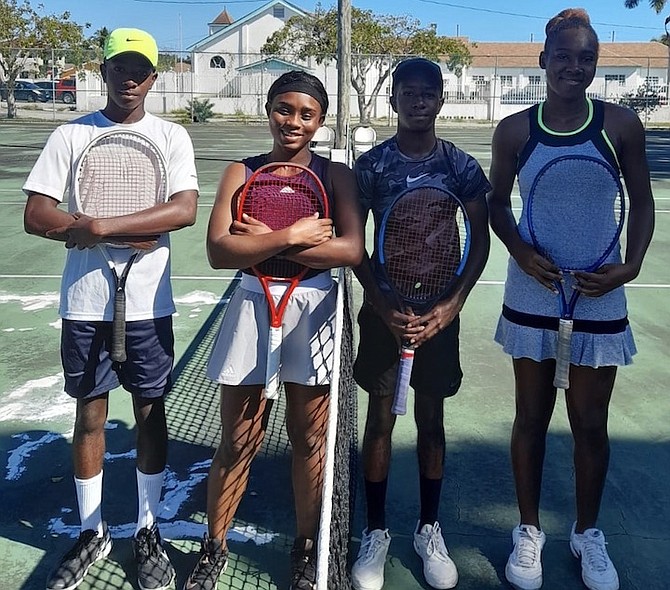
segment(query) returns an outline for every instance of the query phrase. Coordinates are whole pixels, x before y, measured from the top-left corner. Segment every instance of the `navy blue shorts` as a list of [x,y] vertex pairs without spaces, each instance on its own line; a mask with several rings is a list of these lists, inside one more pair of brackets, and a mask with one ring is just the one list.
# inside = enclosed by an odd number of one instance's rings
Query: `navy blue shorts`
[[[359,342],[358,351],[354,366],[354,378],[361,388],[374,396],[388,396],[394,394],[399,361],[399,351],[397,342],[386,324],[368,303],[363,303],[358,316],[359,332]],[[410,383],[417,394],[443,398],[455,395],[460,386],[463,376],[459,357],[459,316],[451,324],[422,345],[416,350]]]
[[174,339],[172,327],[172,315],[157,319],[126,322],[126,340],[127,360],[122,363],[113,362],[110,357],[111,341],[111,322],[66,320],[62,321],[61,356],[64,372],[66,393],[75,398],[93,398],[120,386],[134,395],[144,398],[157,398],[165,395],[171,388],[171,375],[174,358]]

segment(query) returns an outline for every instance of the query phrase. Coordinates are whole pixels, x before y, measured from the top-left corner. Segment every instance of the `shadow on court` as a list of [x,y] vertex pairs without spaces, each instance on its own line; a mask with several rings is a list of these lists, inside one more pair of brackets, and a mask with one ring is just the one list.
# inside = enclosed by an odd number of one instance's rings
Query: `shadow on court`
[[[440,519],[447,545],[460,573],[459,589],[479,590],[505,588],[504,569],[510,546],[509,533],[517,513],[505,445],[450,443]],[[609,550],[621,576],[622,588],[666,589],[668,536],[667,477],[654,469],[670,463],[670,445],[616,440],[612,442],[613,459],[600,522],[607,534]],[[8,572],[10,583],[13,568],[31,572],[24,584],[4,586],[24,590],[40,589],[57,558],[73,541],[69,534],[50,535],[47,521],[60,518],[61,526],[72,529],[78,525],[67,442],[63,438],[27,461],[27,477],[2,485],[3,508],[0,518],[3,537],[21,544],[23,550],[12,557]],[[235,524],[253,526],[260,534],[278,535],[266,544],[231,542],[231,563],[218,588],[267,589],[288,588],[288,556],[293,532],[288,451],[284,448],[262,453],[255,463],[248,493],[240,508]],[[93,567],[81,588],[112,589],[136,588],[135,569],[129,537],[136,512],[136,499],[133,460],[106,463],[104,515],[115,533],[115,545],[109,558]],[[422,581],[421,564],[411,545],[418,507],[415,459],[413,449],[396,448],[388,506],[388,523],[393,539],[386,568],[386,589],[429,588]],[[548,540],[544,552],[545,585],[550,590],[581,588],[578,563],[569,553],[568,535],[573,516],[573,479],[571,471],[547,470],[542,506],[543,521]],[[170,469],[182,481],[193,475],[194,468],[212,455],[209,446],[172,441]],[[193,540],[170,540],[165,544],[177,571],[177,589],[181,587],[197,557],[197,541]],[[205,482],[202,478],[174,518],[161,524],[167,536],[178,521],[198,522],[204,514]],[[571,442],[566,435],[551,435],[547,460],[552,465],[567,465]],[[122,453],[133,446],[134,430],[118,423],[108,444],[109,453]],[[355,535],[362,529],[362,499],[358,498]],[[33,439],[45,433],[34,431],[27,434]]]
[[[458,590],[483,590],[509,587],[504,576],[504,569],[511,547],[511,530],[518,522],[518,518],[508,449],[506,445],[485,444],[480,442],[448,441],[445,477],[442,493],[440,521],[446,543],[459,571]],[[667,468],[660,474],[658,467],[670,465],[670,444],[615,439],[611,441],[612,459],[599,522],[607,535],[609,553],[618,569],[622,589],[667,590],[670,518],[670,510],[663,499],[667,496]],[[555,590],[582,589],[579,564],[569,550],[569,533],[574,517],[574,473],[570,470],[572,443],[570,435],[553,433],[548,436],[541,518],[548,539],[543,552],[544,589]],[[387,509],[387,522],[392,538],[386,569],[385,589],[430,588],[423,580],[421,559],[413,551],[412,537],[418,516],[418,479],[415,455],[411,449],[397,447],[394,453]],[[364,526],[363,501],[359,494],[352,554],[357,553],[360,532]]]
[[[507,589],[503,570],[511,547],[510,530],[518,522],[507,440],[511,421],[504,417],[512,403],[508,359],[489,344],[501,298],[499,290],[491,294],[496,303],[492,312],[487,287],[476,287],[465,310],[472,318],[464,322],[463,355],[466,383],[456,399],[446,402],[445,419],[448,449],[440,519],[448,547],[460,571],[459,590]],[[600,521],[609,542],[608,549],[619,571],[622,590],[667,590],[670,586],[670,509],[667,505],[670,444],[663,421],[667,422],[667,323],[664,319],[665,290],[631,292],[631,316],[641,352],[633,367],[620,371],[611,418],[612,458]],[[2,588],[13,590],[43,590],[45,580],[59,555],[74,542],[69,532],[78,528],[69,443],[65,437],[35,427],[0,434],[0,459],[6,467],[18,460],[25,469],[16,479],[0,479],[0,568],[3,574]],[[200,537],[205,529],[206,471],[220,435],[217,387],[204,377],[204,368],[229,292],[202,325],[175,368],[176,387],[166,402],[171,438],[169,460],[171,475],[165,490],[172,510],[160,519],[168,551],[177,571],[179,590],[197,558]],[[294,532],[289,450],[284,431],[282,408],[278,403],[263,451],[253,465],[249,488],[234,525],[255,528],[255,540],[231,542],[231,563],[218,588],[285,590],[288,586],[288,558]],[[131,423],[118,420],[108,432],[108,451],[115,457],[105,463],[104,515],[117,535],[111,556],[93,568],[80,589],[121,590],[137,589],[130,539],[137,508],[133,457],[125,455],[134,447],[135,432]],[[542,506],[543,525],[549,537],[543,554],[546,590],[582,590],[578,563],[569,552],[568,537],[574,513],[571,439],[559,419],[549,435]],[[408,416],[397,427],[387,517],[393,539],[386,568],[385,590],[424,589],[419,558],[413,553],[412,540],[418,509],[418,489],[412,417]],[[7,242],[21,243],[21,249],[7,250],[4,272],[23,272],[29,259],[32,272],[54,273],[53,254],[35,241],[19,241],[20,223],[10,219],[6,208]],[[651,176],[661,187],[670,177],[670,131],[647,131]],[[36,373],[49,354],[55,366],[58,352],[51,335],[43,331],[35,335],[27,352],[6,345],[4,355],[14,355]],[[239,148],[219,154],[220,130],[214,126],[202,129],[203,158],[218,158],[202,176],[212,188],[220,177],[221,159],[239,157]],[[646,282],[667,282],[664,216],[659,214],[657,234],[652,245],[658,256],[645,264]],[[440,134],[462,146],[461,136],[483,153],[488,153],[488,130],[451,128]],[[17,152],[0,174],[0,183],[25,176],[25,164],[39,152],[36,147]],[[359,484],[351,557],[356,555],[363,518],[362,488]],[[194,251],[175,248],[175,262],[182,260],[183,274],[192,274]],[[11,454],[18,444],[50,440],[20,458]],[[487,268],[487,279],[504,279],[503,255],[498,266]],[[380,140],[393,132],[386,127],[377,133]],[[197,251],[201,256],[202,236],[198,233]],[[360,393],[362,416],[367,395]]]

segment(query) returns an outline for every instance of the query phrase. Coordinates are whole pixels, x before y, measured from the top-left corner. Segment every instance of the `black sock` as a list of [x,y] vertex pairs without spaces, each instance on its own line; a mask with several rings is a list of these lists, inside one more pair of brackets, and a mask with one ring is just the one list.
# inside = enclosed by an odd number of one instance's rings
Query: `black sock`
[[426,524],[433,525],[438,519],[438,514],[441,490],[442,483],[442,479],[429,479],[422,475],[420,478],[420,500],[421,508],[420,515],[419,530]]
[[385,504],[388,478],[378,482],[372,482],[365,479],[364,483],[365,489],[367,512],[367,525],[368,531],[379,529],[383,530],[386,528],[385,517]]

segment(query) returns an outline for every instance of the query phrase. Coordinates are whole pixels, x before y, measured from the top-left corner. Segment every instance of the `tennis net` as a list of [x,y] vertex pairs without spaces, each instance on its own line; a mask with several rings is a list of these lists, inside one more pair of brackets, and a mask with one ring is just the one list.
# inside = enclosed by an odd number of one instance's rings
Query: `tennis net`
[[347,561],[356,488],[357,458],[357,388],[353,378],[353,365],[354,355],[352,311],[353,307],[351,273],[350,269],[340,269],[338,275],[338,293],[335,332],[335,353],[333,361],[333,380],[331,386],[328,430],[318,548],[317,571],[317,590],[352,590]]

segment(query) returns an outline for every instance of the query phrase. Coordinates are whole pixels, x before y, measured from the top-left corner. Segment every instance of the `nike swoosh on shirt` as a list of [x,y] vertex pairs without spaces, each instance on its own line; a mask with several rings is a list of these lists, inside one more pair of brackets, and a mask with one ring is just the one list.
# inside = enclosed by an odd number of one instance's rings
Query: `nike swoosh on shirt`
[[412,177],[408,175],[406,178],[406,182],[409,184],[416,182],[425,177],[428,176],[428,173],[423,173],[418,176],[414,177]]

